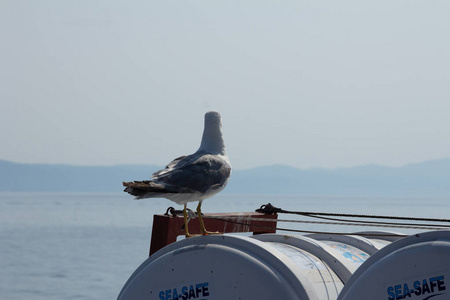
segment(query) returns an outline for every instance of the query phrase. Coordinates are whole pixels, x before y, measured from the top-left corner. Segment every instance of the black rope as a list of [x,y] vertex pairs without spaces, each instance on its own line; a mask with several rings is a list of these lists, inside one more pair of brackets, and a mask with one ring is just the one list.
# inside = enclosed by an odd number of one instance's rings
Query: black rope
[[[208,218],[228,223],[243,225],[247,226],[260,228],[269,230],[274,231],[278,230],[283,231],[302,233],[321,234],[347,235],[369,236],[376,237],[405,237],[408,235],[395,234],[391,234],[385,233],[387,234],[363,233],[359,233],[337,232],[319,231],[301,230],[293,229],[277,227],[264,226],[264,225],[251,224],[239,221],[234,221],[227,219],[219,218],[208,216]],[[259,219],[254,219],[257,220]]]
[[409,226],[413,226],[428,227],[433,228],[433,227],[441,229],[446,228],[450,228],[450,225],[440,224],[433,224],[411,223],[404,223],[382,222],[371,221],[357,220],[350,220],[338,218],[323,217],[323,216],[310,215],[310,217],[326,220],[336,221],[350,223],[362,225],[366,225],[370,226],[369,224],[384,226],[395,225]]
[[169,213],[174,216],[176,216],[182,214],[183,214],[183,210],[177,210],[173,207],[168,207],[164,215],[169,215]]
[[435,222],[443,222],[450,223],[450,219],[425,218],[411,217],[387,216],[373,215],[355,214],[333,213],[308,212],[294,211],[290,211],[275,207],[269,203],[265,205],[263,205],[255,211],[267,214],[274,214],[281,213],[290,214],[294,214],[313,217],[316,216],[329,216],[342,217],[365,218],[381,219],[402,220],[416,221]]
[[[330,222],[318,221],[295,220],[273,219],[265,219],[249,217],[245,218],[239,217],[232,217],[241,221],[237,222],[242,222],[242,220],[249,221],[262,221],[280,223],[284,222],[295,223],[313,224],[328,225],[339,225],[350,226],[355,225],[354,223],[350,223],[345,220],[341,222],[335,221]],[[414,226],[403,224],[405,223],[393,223],[373,222],[369,222],[362,221],[356,224],[361,226],[370,227],[387,227],[394,228],[417,229],[428,229],[444,230],[449,227],[444,226],[438,227],[428,227],[432,225],[423,224],[418,224]],[[206,216],[203,218],[208,218],[225,221],[231,219],[228,217],[218,217]],[[238,223],[239,224],[247,225],[252,226],[251,223]],[[434,226],[440,226],[438,225],[433,225]]]
[[[397,223],[357,220],[352,220],[337,218],[333,217],[359,218],[372,219],[399,220],[450,223],[450,219],[425,218],[411,217],[388,216],[356,214],[332,213],[311,212],[293,211],[284,210],[267,203],[254,211],[270,215],[283,213],[286,214],[292,214],[327,220],[348,223],[348,225],[373,226],[388,227],[397,227],[408,228],[409,225],[412,230],[416,226],[428,227],[438,229],[449,228],[450,225],[408,223],[396,222]],[[345,235],[355,235],[380,237],[385,236],[396,236],[403,237],[407,235],[389,234],[366,234],[334,232],[302,230],[258,225],[240,221],[233,221],[229,219],[218,218],[210,216],[208,218],[230,223],[255,227],[273,231],[276,230],[303,233],[328,234]],[[172,207],[169,207],[164,215],[169,215],[169,213],[174,216],[182,214],[184,210],[176,210]],[[329,223],[329,225],[346,225],[344,224],[337,224]],[[251,222],[253,219],[246,219]]]
[[[179,215],[183,215],[183,210],[176,210],[176,209],[172,207],[168,207],[164,215],[168,216],[170,212],[170,215],[175,216]],[[187,209],[187,210],[189,213],[193,211],[192,210],[188,208]]]

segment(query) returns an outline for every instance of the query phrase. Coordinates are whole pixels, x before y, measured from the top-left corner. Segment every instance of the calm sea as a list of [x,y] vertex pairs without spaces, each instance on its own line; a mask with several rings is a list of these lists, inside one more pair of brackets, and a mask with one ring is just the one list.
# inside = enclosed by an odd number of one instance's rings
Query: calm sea
[[[153,214],[163,214],[168,207],[177,205],[165,199],[150,199],[134,202],[127,194],[37,193],[0,193],[0,300],[45,299],[115,299],[129,276],[148,257],[152,220]],[[450,218],[450,198],[332,197],[231,195],[222,194],[204,201],[203,212],[237,212],[252,211],[269,202],[286,210],[392,215],[441,218]],[[349,232],[353,232],[363,229],[343,226],[296,224],[297,229]],[[411,230],[380,228],[384,230],[411,233]],[[290,223],[279,223],[279,227],[293,228]],[[282,220],[293,216],[280,215]]]

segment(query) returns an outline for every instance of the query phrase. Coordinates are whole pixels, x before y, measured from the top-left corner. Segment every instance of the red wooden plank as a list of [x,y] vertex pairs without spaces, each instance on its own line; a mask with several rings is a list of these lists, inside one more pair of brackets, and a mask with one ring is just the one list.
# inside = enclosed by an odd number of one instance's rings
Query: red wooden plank
[[[268,221],[262,219],[267,219],[276,220],[278,216],[254,212],[246,213],[225,213],[203,214],[203,218],[206,229],[209,231],[224,233],[253,232],[253,234],[272,233],[276,233],[276,221]],[[150,251],[150,255],[167,245],[176,241],[177,237],[184,234],[184,219],[182,215],[173,216],[165,215],[154,215]],[[188,225],[190,234],[200,234],[200,226],[198,218],[190,220]],[[255,219],[261,219],[263,220],[253,220]],[[247,219],[252,217],[252,220]]]

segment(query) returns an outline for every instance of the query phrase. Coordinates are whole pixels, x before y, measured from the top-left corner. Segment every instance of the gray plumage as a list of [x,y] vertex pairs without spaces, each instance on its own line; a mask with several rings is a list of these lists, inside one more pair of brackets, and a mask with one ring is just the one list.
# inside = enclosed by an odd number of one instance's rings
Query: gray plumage
[[192,201],[202,201],[221,191],[226,185],[231,174],[231,165],[227,156],[222,135],[222,126],[220,113],[216,112],[209,112],[205,114],[205,125],[200,147],[196,152],[190,155],[177,158],[168,164],[165,169],[159,170],[152,174],[151,180],[128,182],[124,182],[125,191],[132,195],[136,196],[136,199],[163,197],[172,200],[179,204],[185,204]]

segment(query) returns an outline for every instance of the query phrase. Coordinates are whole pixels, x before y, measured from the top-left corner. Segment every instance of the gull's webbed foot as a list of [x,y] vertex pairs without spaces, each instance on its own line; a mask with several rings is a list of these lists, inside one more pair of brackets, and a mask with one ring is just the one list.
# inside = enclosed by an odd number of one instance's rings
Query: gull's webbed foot
[[212,235],[217,234],[221,234],[223,233],[216,231],[217,232],[206,231],[205,229],[204,233],[202,230],[202,235]]

